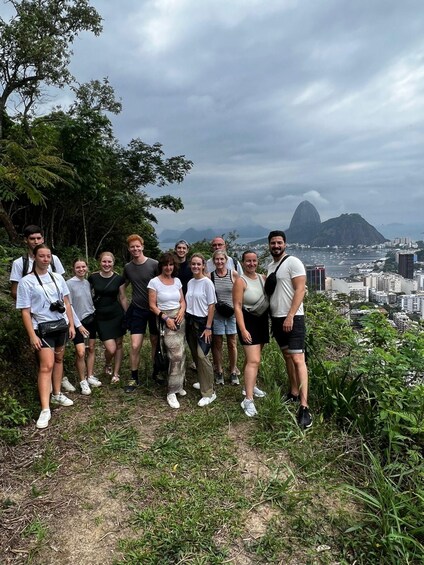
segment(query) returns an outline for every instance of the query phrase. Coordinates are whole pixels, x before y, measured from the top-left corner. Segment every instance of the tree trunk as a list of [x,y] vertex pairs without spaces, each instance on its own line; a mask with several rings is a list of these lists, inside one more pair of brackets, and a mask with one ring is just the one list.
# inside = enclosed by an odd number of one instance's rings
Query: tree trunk
[[4,207],[2,202],[0,200],[0,224],[2,224],[6,231],[9,238],[10,242],[15,243],[20,243],[21,239],[19,236],[11,219]]

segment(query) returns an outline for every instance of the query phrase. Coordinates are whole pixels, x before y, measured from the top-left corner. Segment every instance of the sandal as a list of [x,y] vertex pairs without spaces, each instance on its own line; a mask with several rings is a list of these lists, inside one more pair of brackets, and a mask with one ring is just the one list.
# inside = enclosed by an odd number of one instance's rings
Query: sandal
[[111,384],[116,384],[120,382],[120,376],[118,375],[113,375],[111,380]]
[[112,375],[112,364],[105,364],[104,373],[107,375]]

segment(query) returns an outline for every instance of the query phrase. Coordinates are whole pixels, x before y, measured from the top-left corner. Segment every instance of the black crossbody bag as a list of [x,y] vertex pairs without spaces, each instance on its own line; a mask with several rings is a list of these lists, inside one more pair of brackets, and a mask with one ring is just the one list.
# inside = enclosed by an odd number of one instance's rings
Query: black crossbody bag
[[[38,332],[41,337],[45,337],[49,335],[55,334],[62,333],[68,330],[69,328],[68,324],[65,318],[62,318],[57,320],[42,322],[38,323]],[[34,269],[34,274],[43,290],[50,304],[52,304],[45,290],[42,281]],[[54,283],[58,296],[59,301],[60,299],[60,292],[56,282],[52,274],[49,271],[49,274]]]
[[285,255],[282,259],[278,265],[274,272],[270,273],[266,279],[264,286],[264,288],[266,295],[270,298],[275,290],[277,283],[277,272],[281,265],[290,255]]

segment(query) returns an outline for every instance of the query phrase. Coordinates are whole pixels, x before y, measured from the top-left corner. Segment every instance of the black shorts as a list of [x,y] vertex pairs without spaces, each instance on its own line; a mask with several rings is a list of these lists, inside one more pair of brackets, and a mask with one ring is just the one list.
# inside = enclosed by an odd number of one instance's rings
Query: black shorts
[[247,346],[269,343],[269,320],[268,311],[258,317],[243,309],[243,316],[246,329],[250,334],[252,339],[251,343],[245,343],[242,338],[241,331],[237,325],[237,330],[238,336],[241,344]]
[[68,330],[60,332],[50,334],[43,337],[42,338],[37,329],[35,332],[40,339],[42,343],[42,348],[49,348],[53,349],[64,346],[68,340],[69,332]]
[[157,335],[158,331],[156,317],[150,310],[141,308],[131,304],[126,313],[126,323],[127,327],[131,334],[145,334],[148,324],[150,335]]
[[[96,339],[97,334],[95,318],[93,317],[92,321],[88,323],[84,322],[84,320],[81,320],[82,325],[89,331],[90,335],[89,334],[89,339]],[[74,345],[78,345],[79,344],[84,343],[84,338],[79,329],[76,329],[76,334],[73,340]]]
[[301,316],[294,316],[293,321],[293,326],[290,332],[283,331],[283,324],[286,318],[284,317],[272,317],[272,333],[280,348],[286,350],[290,353],[304,353],[305,349],[305,339],[306,333],[304,316],[300,315]]

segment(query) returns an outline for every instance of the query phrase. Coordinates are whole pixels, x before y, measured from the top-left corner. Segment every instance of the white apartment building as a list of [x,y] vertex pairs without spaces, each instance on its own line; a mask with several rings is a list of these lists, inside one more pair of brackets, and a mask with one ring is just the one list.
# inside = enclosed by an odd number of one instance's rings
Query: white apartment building
[[398,304],[401,309],[406,312],[413,313],[419,313],[421,318],[423,319],[424,305],[424,294],[412,294],[408,295],[400,295],[398,298]]
[[415,271],[414,278],[417,284],[417,290],[420,291],[424,291],[424,272],[422,271]]
[[402,293],[402,282],[404,279],[400,275],[393,273],[373,273],[364,277],[364,285],[372,289],[379,291],[383,291],[389,293]]
[[349,295],[353,293],[361,300],[365,301],[369,301],[369,287],[365,286],[363,282],[356,282],[348,281],[343,279],[333,278],[332,281],[331,290],[335,293],[341,293]]

